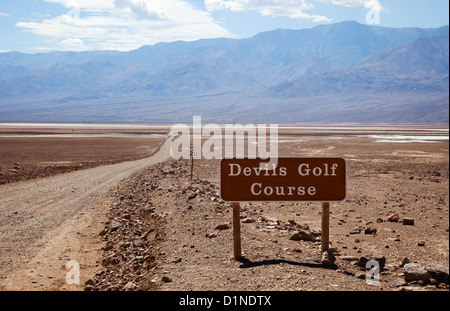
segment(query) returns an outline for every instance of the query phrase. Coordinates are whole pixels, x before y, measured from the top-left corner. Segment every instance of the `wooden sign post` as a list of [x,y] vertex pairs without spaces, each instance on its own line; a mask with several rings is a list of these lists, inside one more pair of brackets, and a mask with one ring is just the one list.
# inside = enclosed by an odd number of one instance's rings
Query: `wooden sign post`
[[323,254],[324,252],[329,250],[329,218],[330,204],[327,202],[323,202],[322,205],[322,217],[321,238],[321,253]]
[[234,259],[237,261],[241,259],[242,258],[241,251],[241,243],[240,222],[240,203],[234,203],[232,204],[233,208],[233,223],[234,243]]
[[220,176],[220,194],[223,201],[233,203],[234,258],[237,260],[241,259],[240,213],[240,202],[322,202],[322,215],[321,246],[322,254],[329,249],[329,226],[330,202],[344,201],[346,194],[346,161],[341,158],[278,158],[277,165],[260,166],[265,163],[260,159],[225,159],[221,161]]

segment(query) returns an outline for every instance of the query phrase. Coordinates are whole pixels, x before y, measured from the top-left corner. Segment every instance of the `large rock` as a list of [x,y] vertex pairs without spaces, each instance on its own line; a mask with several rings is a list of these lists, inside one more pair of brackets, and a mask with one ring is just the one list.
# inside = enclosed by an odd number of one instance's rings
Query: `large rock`
[[317,239],[315,235],[302,230],[298,230],[300,231],[295,231],[293,234],[290,238],[290,240],[297,241],[308,241],[313,242],[317,241]]
[[403,269],[404,276],[406,281],[409,282],[418,281],[429,282],[430,278],[430,274],[428,272],[424,267],[419,264],[415,263],[409,263],[404,266]]
[[360,258],[357,263],[358,266],[368,269],[372,268],[370,267],[366,267],[367,262],[374,260],[375,261],[380,265],[380,271],[383,270],[386,263],[386,259],[384,256],[376,254],[366,254],[361,257]]
[[449,284],[449,268],[441,265],[435,264],[431,264],[433,265],[428,266],[425,268],[431,277],[440,283],[444,283]]
[[333,265],[335,263],[336,259],[336,257],[329,251],[324,251],[321,258],[322,264],[327,265]]

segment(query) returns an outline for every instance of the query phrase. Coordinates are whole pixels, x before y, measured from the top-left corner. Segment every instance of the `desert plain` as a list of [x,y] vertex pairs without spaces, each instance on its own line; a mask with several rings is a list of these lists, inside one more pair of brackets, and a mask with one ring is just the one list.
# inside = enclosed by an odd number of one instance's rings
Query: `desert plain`
[[[173,291],[205,290],[218,291],[398,291],[448,291],[449,233],[449,126],[389,126],[325,125],[279,126],[279,155],[285,157],[341,157],[347,160],[347,196],[344,201],[330,203],[330,247],[336,260],[332,265],[323,265],[320,252],[321,204],[316,202],[263,203],[241,202],[241,236],[243,260],[233,260],[232,205],[220,199],[219,160],[195,160],[192,180],[190,176],[191,160],[175,160],[170,157],[170,126],[154,125],[127,125],[1,124],[0,129],[0,290],[64,290],[75,291],[140,290]],[[405,280],[404,266],[407,262],[416,263],[424,268],[436,264],[447,269],[447,282],[429,276],[426,280]],[[370,254],[386,260],[376,285],[366,283],[367,270],[358,264],[362,257]],[[75,261],[79,264],[79,284],[73,284],[66,279],[71,268],[67,263]],[[291,239],[300,230],[306,234],[307,239]]]

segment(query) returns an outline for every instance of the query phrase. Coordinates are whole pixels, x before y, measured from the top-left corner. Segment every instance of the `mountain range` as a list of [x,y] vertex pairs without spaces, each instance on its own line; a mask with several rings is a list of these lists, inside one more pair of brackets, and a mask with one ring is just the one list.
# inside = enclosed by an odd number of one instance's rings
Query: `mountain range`
[[352,122],[357,123],[449,123],[449,26],[431,29],[411,28],[392,28],[363,25],[356,22],[343,22],[299,30],[280,29],[262,33],[248,39],[212,39],[187,42],[182,41],[145,46],[129,52],[108,51],[62,52],[27,54],[16,52],[0,53],[0,122],[122,122],[155,123],[190,122],[193,115],[201,115],[205,120],[217,122],[264,122],[297,123],[305,122],[326,123]]

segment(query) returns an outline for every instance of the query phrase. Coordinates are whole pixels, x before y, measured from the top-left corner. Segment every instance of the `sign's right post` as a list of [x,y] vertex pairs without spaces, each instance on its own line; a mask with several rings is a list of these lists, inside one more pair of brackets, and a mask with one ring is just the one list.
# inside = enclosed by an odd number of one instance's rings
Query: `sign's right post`
[[322,205],[322,219],[321,224],[322,222],[321,233],[321,253],[323,254],[324,252],[329,250],[329,223],[330,203],[328,202],[323,202]]

